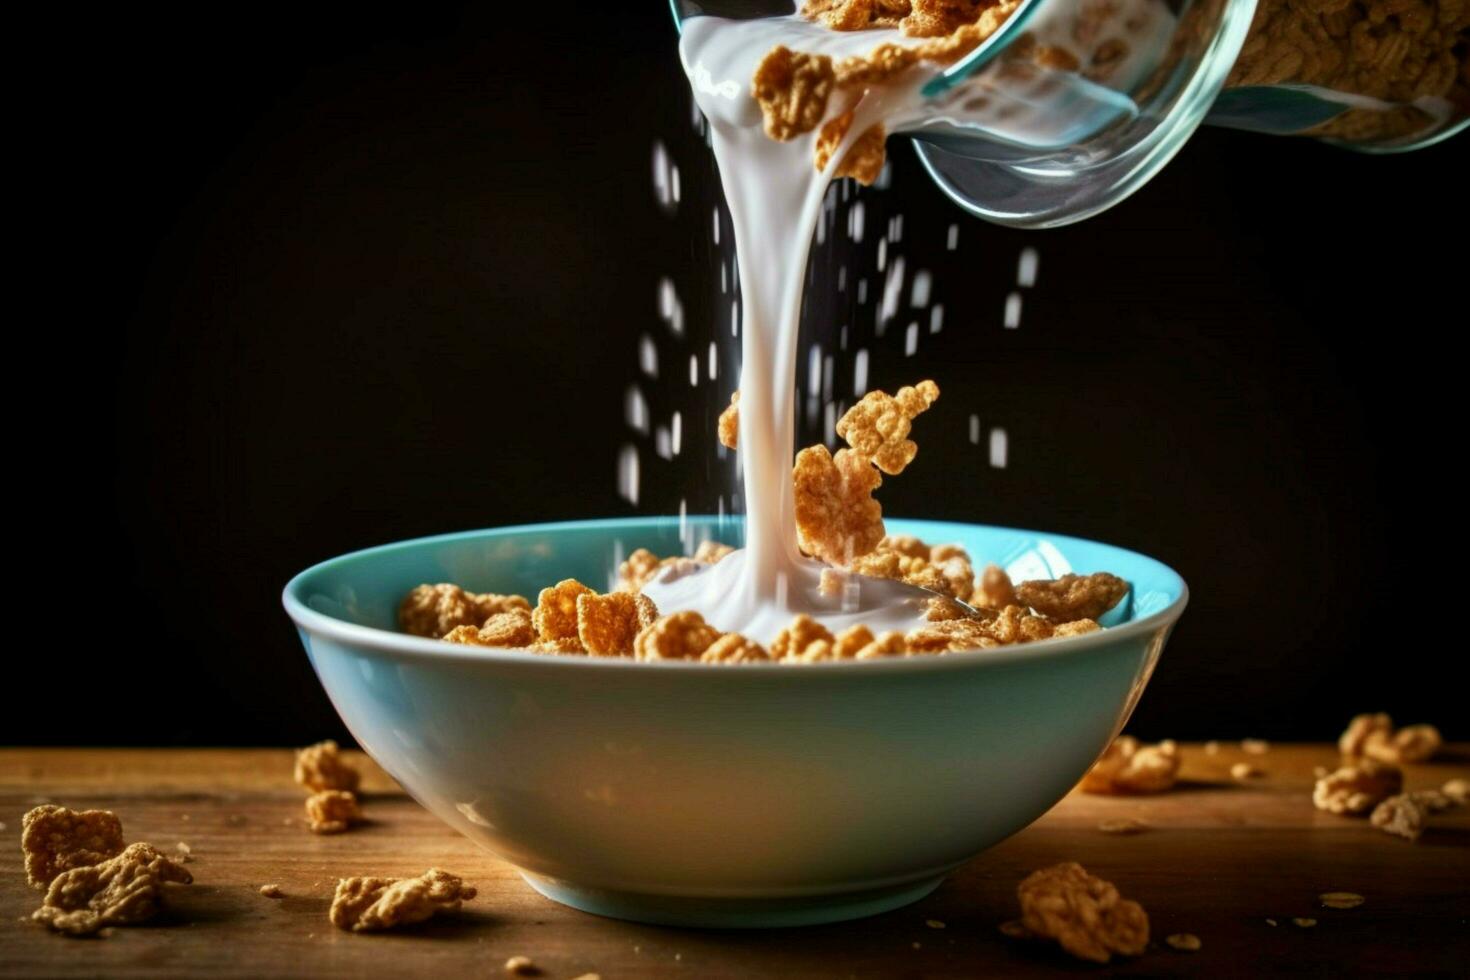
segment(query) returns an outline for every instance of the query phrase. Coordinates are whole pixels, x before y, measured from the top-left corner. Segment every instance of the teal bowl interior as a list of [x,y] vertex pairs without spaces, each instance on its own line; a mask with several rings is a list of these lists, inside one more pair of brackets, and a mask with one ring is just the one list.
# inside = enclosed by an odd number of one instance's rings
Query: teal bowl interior
[[[677,520],[640,518],[494,529],[411,541],[350,554],[308,569],[287,585],[284,600],[327,694],[359,744],[431,812],[514,866],[542,894],[585,911],[648,922],[706,926],[797,925],[857,917],[908,904],[935,888],[951,870],[1040,816],[1072,787],[1130,714],[1186,601],[1185,583],[1165,565],[1126,550],[1074,538],[963,524],[891,520],[889,532],[962,543],[978,561],[996,561],[1023,579],[1106,569],[1130,580],[1133,594],[1107,618],[1112,628],[1083,636],[973,653],[794,666],[767,664],[729,666],[538,654],[457,646],[391,631],[403,593],[421,582],[455,582],[477,591],[535,593],[568,576],[605,589],[616,558],[642,546],[664,555],[682,551]],[[739,521],[690,518],[683,540],[708,536],[739,545]]]

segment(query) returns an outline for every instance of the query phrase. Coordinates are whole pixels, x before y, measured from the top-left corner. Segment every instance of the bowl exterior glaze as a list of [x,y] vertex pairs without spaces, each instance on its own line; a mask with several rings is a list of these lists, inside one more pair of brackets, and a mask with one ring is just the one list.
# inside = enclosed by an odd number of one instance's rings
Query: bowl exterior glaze
[[[324,688],[360,745],[430,811],[521,870],[534,887],[559,901],[602,914],[676,924],[760,926],[828,921],[881,911],[922,897],[958,865],[1035,820],[1067,792],[1128,718],[1185,603],[1185,586],[1175,573],[1151,559],[1094,542],[974,525],[890,520],[890,532],[963,543],[979,560],[996,559],[1023,577],[1109,569],[1131,580],[1135,589],[1100,634],[997,651],[855,664],[715,666],[481,651],[388,632],[400,597],[418,582],[453,581],[473,590],[528,593],[568,575],[602,588],[615,547],[679,551],[677,523],[648,519],[506,528],[407,542],[345,556],[302,573],[287,588],[285,600]],[[727,519],[720,539],[739,543]]]

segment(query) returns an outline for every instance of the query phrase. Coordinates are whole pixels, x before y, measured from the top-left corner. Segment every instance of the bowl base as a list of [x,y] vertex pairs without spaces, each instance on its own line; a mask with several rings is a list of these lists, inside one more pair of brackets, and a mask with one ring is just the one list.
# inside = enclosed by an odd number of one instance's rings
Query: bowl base
[[575,883],[520,872],[530,886],[545,897],[576,909],[607,917],[661,925],[716,928],[764,928],[812,925],[861,918],[896,909],[924,898],[942,884],[945,874],[895,886],[849,892],[796,897],[732,898],[687,897],[636,893],[581,886]]

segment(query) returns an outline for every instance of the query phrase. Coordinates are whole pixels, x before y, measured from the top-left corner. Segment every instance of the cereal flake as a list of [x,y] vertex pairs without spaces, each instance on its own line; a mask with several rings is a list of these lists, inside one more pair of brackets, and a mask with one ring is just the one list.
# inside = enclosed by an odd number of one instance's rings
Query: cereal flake
[[312,792],[335,790],[355,791],[359,785],[360,773],[341,756],[338,744],[332,740],[325,740],[297,751],[294,770],[295,781]]
[[913,419],[930,407],[939,397],[939,388],[931,379],[914,386],[901,388],[894,397],[880,391],[869,392],[843,415],[836,425],[837,434],[844,438],[855,453],[872,461],[880,470],[889,475],[899,475],[916,456],[919,447],[909,438]]
[[121,821],[114,812],[105,810],[74,811],[62,806],[47,804],[28,811],[22,818],[21,844],[27,881],[33,888],[45,888],[59,875],[72,869],[95,865],[114,857],[124,850]]
[[538,602],[532,614],[532,620],[537,632],[537,639],[541,641],[573,640],[578,638],[578,598],[585,595],[596,595],[595,591],[574,579],[564,579],[552,587],[542,589],[538,596]]
[[163,883],[191,883],[192,877],[186,869],[146,843],[134,843],[101,863],[66,870],[51,881],[42,907],[33,913],[32,919],[56,931],[74,935],[89,935],[107,927],[140,923],[154,917],[161,905]]
[[881,505],[871,495],[881,484],[881,475],[865,458],[848,449],[840,449],[834,457],[823,445],[805,448],[797,455],[794,468],[795,512],[799,543],[803,551],[833,564],[844,564],[873,550],[884,534]]
[[658,612],[654,603],[646,595],[615,592],[600,596],[594,593],[579,594],[576,599],[577,635],[586,653],[596,656],[632,656],[635,637],[658,619]]
[[1115,886],[1086,872],[1080,864],[1068,862],[1032,873],[1017,887],[1023,925],[1030,934],[1056,940],[1070,955],[1093,962],[1107,963],[1114,954],[1132,956],[1143,952],[1148,943],[1149,927],[1147,914],[1137,902],[1122,898]]
[[1037,580],[1024,582],[1014,588],[1020,605],[1028,606],[1044,616],[1065,621],[1087,619],[1096,620],[1119,603],[1128,591],[1128,582],[1105,571],[1086,575],[1066,574],[1055,580]]
[[634,643],[634,656],[641,661],[649,661],[675,659],[697,659],[721,637],[719,631],[705,622],[699,613],[692,611],[682,611],[661,618],[643,629],[636,637]]
[[1332,813],[1358,815],[1367,813],[1384,800],[1402,790],[1402,773],[1396,766],[1367,759],[1363,759],[1345,766],[1317,780],[1314,788],[1313,800],[1315,807]]
[[477,889],[463,885],[461,878],[432,867],[423,875],[415,878],[353,877],[339,880],[329,913],[331,923],[341,929],[358,932],[383,930],[424,921],[439,911],[457,911],[463,902],[475,898]]
[[1142,745],[1135,737],[1125,735],[1116,738],[1083,778],[1079,786],[1083,792],[1097,794],[1142,794],[1166,791],[1174,786],[1181,761],[1177,745],[1173,740],[1165,740],[1153,746]]
[[304,802],[309,829],[316,834],[335,834],[348,830],[352,823],[361,821],[362,816],[355,794],[344,790],[323,790],[312,795]]

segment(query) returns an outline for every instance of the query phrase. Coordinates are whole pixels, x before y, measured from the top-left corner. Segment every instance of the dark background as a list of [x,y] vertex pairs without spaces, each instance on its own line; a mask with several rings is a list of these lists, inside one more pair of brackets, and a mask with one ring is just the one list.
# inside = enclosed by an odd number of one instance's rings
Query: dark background
[[[433,532],[635,512],[615,491],[617,448],[633,441],[646,451],[644,512],[711,507],[728,467],[713,460],[712,422],[734,378],[694,390],[643,386],[656,418],[682,407],[687,431],[680,466],[653,460],[622,420],[623,393],[638,377],[635,337],[647,332],[674,366],[723,330],[709,215],[718,191],[690,109],[663,3],[649,0],[539,24],[498,7],[310,5],[86,15],[84,43],[63,47],[25,93],[27,178],[15,188],[24,252],[16,294],[38,300],[12,329],[12,383],[47,391],[13,410],[29,578],[16,589],[25,628],[12,707],[0,717],[0,743],[291,744],[344,734],[279,606],[279,590],[293,572],[342,551]],[[1203,129],[1158,178],[1122,206],[1077,227],[1027,234],[983,225],[942,199],[902,140],[891,140],[892,188],[864,192],[870,230],[901,213],[908,264],[932,269],[946,325],[906,362],[900,330],[872,339],[874,386],[936,377],[946,394],[919,428],[920,461],[880,493],[887,512],[1042,528],[1117,542],[1166,560],[1191,582],[1192,602],[1131,727],[1142,736],[1333,738],[1351,713],[1379,709],[1468,738],[1459,688],[1446,682],[1462,646],[1437,613],[1454,588],[1455,560],[1442,535],[1461,509],[1450,417],[1463,372],[1448,346],[1464,325],[1465,140],[1411,155],[1372,158],[1302,141]],[[1000,312],[1023,246],[1042,256],[1019,330],[1003,330]],[[681,169],[682,202],[660,209],[649,164],[658,139]],[[966,433],[970,413],[1010,433],[1010,465],[996,470]],[[675,338],[656,317],[659,277],[678,284],[690,333]],[[959,223],[961,248],[943,250],[949,224]],[[873,262],[873,230],[854,264]]]

